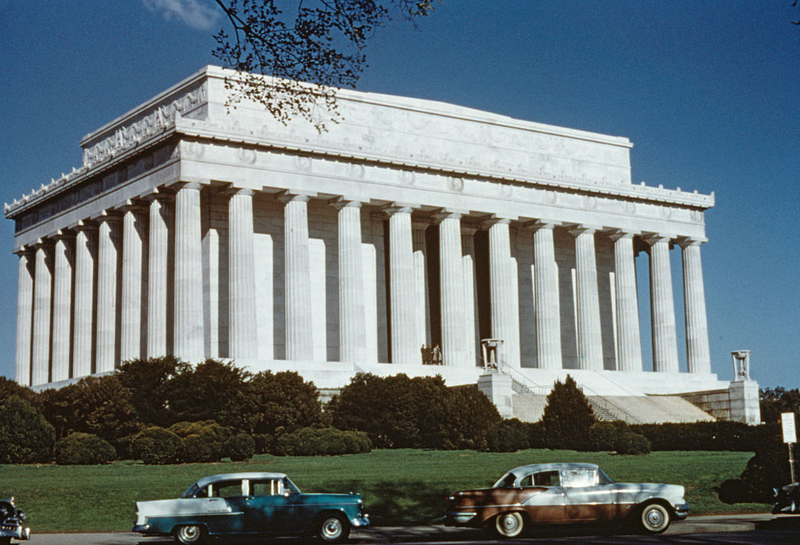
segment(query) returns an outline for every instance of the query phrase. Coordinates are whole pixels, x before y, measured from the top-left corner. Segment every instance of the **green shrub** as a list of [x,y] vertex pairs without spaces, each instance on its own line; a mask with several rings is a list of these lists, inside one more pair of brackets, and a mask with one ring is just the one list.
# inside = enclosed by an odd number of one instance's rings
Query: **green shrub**
[[631,430],[648,438],[654,451],[670,451],[674,450],[689,451],[701,450],[706,451],[723,451],[752,452],[757,450],[762,439],[761,426],[749,426],[743,423],[727,421],[710,422],[676,423],[633,425],[629,426]]
[[255,454],[266,454],[270,453],[274,451],[275,443],[275,439],[272,435],[266,434],[253,434],[252,437],[255,443]]
[[62,465],[91,465],[106,464],[116,458],[116,451],[110,444],[96,435],[77,432],[70,435],[58,441],[55,446],[55,459],[57,464]]
[[282,436],[276,440],[274,454],[284,456],[308,456],[354,454],[363,453],[371,451],[372,444],[366,433],[354,431],[344,431],[333,428],[304,428]]
[[199,422],[180,422],[172,425],[169,429],[183,440],[183,461],[204,463],[211,462],[218,462],[226,456],[225,445],[232,435],[231,430],[212,421],[203,421]]
[[53,449],[55,442],[55,430],[47,421],[43,415],[26,400],[16,395],[12,395],[0,403],[0,464],[15,464],[48,463],[53,460]]
[[597,421],[586,397],[572,377],[568,374],[564,382],[556,381],[553,389],[548,395],[542,419],[542,424],[548,448],[555,449],[562,449],[585,450],[590,447],[590,428]]
[[173,432],[167,429],[153,426],[145,429],[135,436],[131,446],[131,452],[134,458],[142,460],[145,464],[152,465],[164,465],[180,463],[183,457],[183,451],[184,447],[182,439]]
[[467,449],[482,450],[487,448],[487,435],[492,427],[502,420],[494,404],[474,385],[467,385],[448,388],[445,398],[446,417],[441,423],[439,427],[442,437],[439,448],[463,450]]
[[243,433],[239,433],[229,438],[224,447],[224,450],[228,457],[230,457],[232,461],[243,461],[252,458],[255,452],[256,444],[254,440],[250,435]]
[[487,449],[492,452],[513,452],[526,449],[530,447],[529,432],[529,426],[518,419],[517,418],[503,420],[491,428],[486,435]]
[[782,438],[781,424],[767,424],[758,427],[756,434],[760,439],[759,444],[755,450],[755,454],[748,462],[744,470],[738,479],[732,479],[725,481],[715,488],[721,501],[725,503],[735,503],[750,502],[771,503],[773,499],[773,489],[789,484],[791,480],[790,468],[788,462],[788,449]]
[[614,450],[617,454],[624,455],[638,455],[649,454],[651,451],[651,446],[649,441],[645,436],[626,430],[618,435],[615,441]]

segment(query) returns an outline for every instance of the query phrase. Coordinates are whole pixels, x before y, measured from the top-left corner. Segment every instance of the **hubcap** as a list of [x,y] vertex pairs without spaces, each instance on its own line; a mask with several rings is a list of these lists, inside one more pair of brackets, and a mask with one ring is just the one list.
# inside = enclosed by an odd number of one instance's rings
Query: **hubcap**
[[341,535],[342,531],[342,526],[341,521],[335,518],[331,518],[326,520],[323,525],[322,529],[324,534],[327,539],[336,539]]
[[659,528],[663,525],[664,521],[663,513],[657,509],[649,509],[646,514],[646,521],[649,526],[653,528]]

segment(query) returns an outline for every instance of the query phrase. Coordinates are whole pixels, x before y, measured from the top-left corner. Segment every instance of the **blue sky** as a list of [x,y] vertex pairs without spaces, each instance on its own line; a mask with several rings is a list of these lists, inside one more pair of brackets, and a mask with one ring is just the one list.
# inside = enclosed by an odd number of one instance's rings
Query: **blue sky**
[[[706,214],[708,243],[702,247],[713,369],[724,381],[732,379],[731,350],[752,350],[752,374],[762,387],[800,388],[800,244],[798,240],[800,189],[800,27],[790,24],[800,16],[789,0],[665,1],[523,0],[445,0],[432,17],[421,21],[416,30],[400,23],[380,31],[367,49],[369,65],[357,89],[443,101],[533,121],[627,137],[631,140],[633,181],[716,194],[716,206]],[[225,23],[210,0],[54,1],[0,0],[0,43],[4,72],[0,82],[0,199],[8,202],[81,164],[79,139],[207,64],[214,64],[212,34]],[[14,376],[17,259],[13,254],[13,223],[0,221],[0,305],[6,309],[4,327],[0,328],[0,374]],[[680,255],[672,252],[677,313],[682,311]],[[646,287],[646,262],[639,258],[640,285]],[[646,306],[642,312],[644,339],[650,337]]]

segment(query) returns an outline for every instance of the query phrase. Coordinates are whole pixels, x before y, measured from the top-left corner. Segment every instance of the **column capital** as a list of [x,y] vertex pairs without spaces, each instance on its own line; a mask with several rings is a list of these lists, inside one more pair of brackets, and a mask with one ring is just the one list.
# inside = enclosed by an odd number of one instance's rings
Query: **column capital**
[[101,212],[95,219],[99,224],[106,223],[118,223],[122,221],[122,217],[120,213],[114,210],[106,209]]
[[54,241],[66,240],[70,240],[75,238],[75,233],[70,230],[64,229],[59,229],[53,237]]
[[131,212],[144,212],[148,210],[148,206],[144,201],[137,199],[129,199],[123,204],[119,206],[119,210],[124,213]]
[[437,224],[447,219],[456,219],[460,220],[464,214],[464,212],[460,210],[443,208],[433,216]]
[[683,249],[693,246],[699,246],[709,241],[704,237],[683,237],[676,240],[676,244]]
[[290,202],[302,202],[306,203],[316,194],[312,192],[299,191],[295,190],[284,190],[277,194],[277,197],[282,203],[286,204]]
[[147,201],[150,205],[155,201],[173,202],[175,198],[175,194],[172,190],[168,189],[160,188],[155,188],[152,192],[144,196],[143,199]]
[[72,229],[76,234],[82,232],[93,232],[97,230],[98,226],[96,222],[92,220],[80,220],[77,224],[72,227]]
[[222,193],[226,196],[231,197],[237,195],[248,196],[252,197],[256,194],[256,190],[249,188],[245,188],[230,186]]
[[622,229],[616,229],[608,233],[608,238],[614,242],[621,239],[632,239],[639,234],[639,232]]
[[493,214],[482,219],[481,223],[484,229],[487,229],[495,225],[500,224],[510,225],[513,218],[499,216],[495,214]]
[[35,255],[35,248],[31,247],[31,245],[23,245],[18,248],[16,248],[11,252],[20,257],[27,256],[29,257]]
[[554,230],[555,227],[561,226],[561,222],[556,221],[547,219],[538,219],[527,223],[523,226],[530,229],[534,232],[541,230]]
[[389,216],[392,216],[399,213],[406,213],[410,214],[414,211],[415,207],[414,205],[406,203],[401,203],[392,203],[385,206],[381,209]]
[[673,238],[667,235],[656,233],[646,233],[640,238],[650,246],[660,243],[665,242],[670,242]]
[[576,237],[577,237],[583,234],[594,234],[601,230],[600,227],[591,225],[583,224],[574,225],[569,227],[569,233]]
[[364,205],[360,200],[354,199],[349,198],[344,196],[339,196],[330,200],[329,204],[337,210],[341,210],[345,208],[360,208]]
[[207,183],[203,183],[196,181],[179,181],[167,187],[173,188],[177,191],[186,190],[195,190],[200,191],[204,185],[208,185]]
[[36,251],[40,249],[48,249],[53,247],[54,243],[53,239],[49,238],[39,238],[36,242],[31,245],[33,250]]

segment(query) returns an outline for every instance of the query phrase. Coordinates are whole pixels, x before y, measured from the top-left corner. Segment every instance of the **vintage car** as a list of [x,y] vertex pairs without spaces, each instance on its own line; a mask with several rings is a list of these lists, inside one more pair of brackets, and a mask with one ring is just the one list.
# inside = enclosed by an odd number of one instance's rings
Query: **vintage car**
[[635,521],[640,528],[650,533],[664,533],[672,519],[682,520],[687,517],[689,507],[684,498],[684,487],[679,485],[614,483],[597,465],[582,463],[552,463],[521,466],[506,473],[491,488],[458,492],[450,498],[451,506],[445,517],[445,524],[452,526],[483,527],[492,529],[501,537],[517,537],[525,528],[540,525],[591,522]]
[[136,502],[136,521],[132,531],[147,535],[172,535],[180,544],[196,544],[204,542],[208,536],[252,536],[317,535],[323,542],[336,543],[346,540],[352,527],[365,527],[369,525],[368,516],[364,513],[362,496],[354,494],[317,494],[301,493],[297,486],[283,473],[254,473],[217,474],[203,478],[190,486],[179,499]]
[[21,525],[25,519],[25,515],[23,511],[17,509],[14,497],[0,500],[0,545],[8,545],[13,537],[18,540],[26,540],[30,539],[30,529]]
[[800,514],[800,483],[791,483],[778,489],[774,489],[774,493],[775,499],[772,514]]

